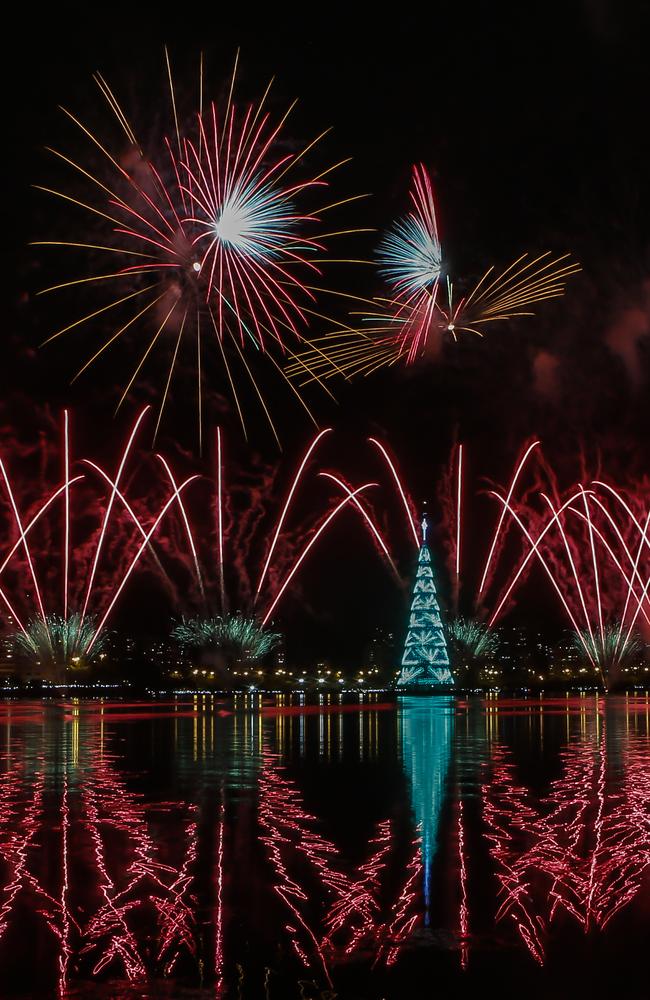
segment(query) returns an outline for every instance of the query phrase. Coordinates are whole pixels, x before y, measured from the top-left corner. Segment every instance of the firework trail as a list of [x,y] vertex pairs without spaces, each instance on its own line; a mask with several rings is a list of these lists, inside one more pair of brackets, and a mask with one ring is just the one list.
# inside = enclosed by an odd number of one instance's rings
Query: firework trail
[[376,439],[371,437],[367,440],[379,451],[396,487],[407,518],[408,523],[416,549],[420,547],[421,541],[421,536],[416,525],[418,515],[412,500],[408,495],[397,469],[396,463],[389,453],[385,445]]
[[395,964],[403,947],[410,937],[421,916],[418,905],[419,901],[419,886],[424,876],[424,866],[422,858],[422,846],[420,838],[416,838],[413,844],[413,851],[405,870],[405,878],[399,894],[392,907],[386,922],[379,927],[377,933],[378,947],[374,965],[382,963],[389,967]]
[[[354,510],[372,539],[379,554],[398,580],[399,574],[383,532],[378,527],[376,513],[365,500],[365,493],[378,484],[369,482],[354,487],[343,476],[314,466],[332,430],[328,427],[314,436],[294,470],[287,486],[281,465],[245,469],[231,486],[224,461],[224,439],[221,430],[217,434],[215,492],[214,531],[196,543],[187,517],[185,521],[185,540],[192,551],[192,558],[185,561],[190,572],[196,564],[216,567],[216,581],[210,586],[210,573],[195,569],[194,578],[208,581],[208,594],[196,592],[196,601],[206,614],[224,615],[232,608],[265,626],[319,539],[346,508]],[[307,491],[319,486],[316,510],[323,507],[323,489],[324,484],[332,485],[333,501],[320,513],[315,514],[310,494],[306,516],[304,512]],[[269,515],[276,497],[283,497],[274,516]],[[195,552],[202,549],[201,554],[194,559]]]
[[390,295],[358,300],[362,308],[352,313],[349,324],[340,324],[314,340],[308,348],[295,354],[286,369],[286,375],[301,387],[314,381],[323,382],[335,377],[369,376],[381,368],[438,359],[446,337],[456,341],[462,332],[484,337],[494,323],[534,315],[532,308],[564,294],[566,280],[581,269],[567,254],[555,257],[549,252],[534,256],[524,253],[501,271],[491,266],[465,295],[455,298],[453,281],[445,272],[442,248],[439,239],[432,185],[426,169],[421,165],[413,168],[412,206],[410,213],[390,230],[380,244],[378,254],[379,270],[390,286]]
[[[71,475],[68,414],[64,418],[64,483],[56,488],[45,485],[35,501],[22,503],[20,490],[13,484],[6,461],[0,458],[0,470],[4,487],[6,534],[5,550],[0,560],[0,577],[6,573],[11,582],[0,584],[0,594],[9,613],[17,647],[29,657],[50,666],[55,676],[63,676],[67,667],[82,664],[94,649],[94,656],[100,652],[106,625],[116,603],[129,578],[146,555],[158,571],[163,569],[152,548],[153,538],[167,512],[195,476],[174,487],[154,517],[139,501],[136,511],[123,492],[122,480],[138,431],[146,413],[146,408],[136,420],[113,477],[95,463],[85,460],[85,465],[99,474],[100,491],[108,487],[108,497],[104,498],[90,487],[88,472]],[[4,589],[10,586],[13,593],[33,593],[34,610],[16,609]],[[54,517],[62,506],[63,510],[63,527],[60,533],[53,529]],[[83,525],[86,540],[75,546],[77,524]],[[89,516],[100,524],[88,534],[86,523]],[[56,592],[62,595],[63,615],[57,609]],[[60,560],[53,559],[59,538],[62,549]]]
[[449,463],[443,470],[438,485],[438,500],[447,529],[443,543],[447,551],[447,560],[448,570],[452,584],[452,605],[454,613],[458,615],[461,584],[461,546],[463,538],[463,526],[465,482],[466,474],[465,468],[466,462],[465,449],[463,443],[457,443],[452,449]]
[[510,498],[491,492],[527,544],[528,551],[519,564],[490,619],[492,626],[506,607],[514,588],[534,561],[539,563],[555,592],[586,658],[607,686],[615,681],[624,664],[636,651],[636,628],[650,625],[650,569],[649,548],[650,504],[642,492],[622,491],[601,480],[578,484],[560,492],[555,477],[551,477],[550,490],[539,492],[537,506],[531,499],[514,507]]
[[260,839],[265,846],[275,873],[274,890],[287,907],[290,917],[289,928],[293,950],[303,965],[308,969],[316,962],[330,987],[332,981],[327,957],[320,939],[319,931],[303,913],[308,896],[305,889],[288,871],[287,845],[292,845],[303,853],[323,887],[340,895],[348,891],[348,879],[333,868],[338,853],[334,845],[312,829],[314,818],[303,809],[298,792],[274,761],[271,754],[266,753],[259,784],[260,796],[259,820],[262,834]]
[[322,283],[322,264],[344,262],[327,257],[327,240],[357,231],[346,227],[326,230],[322,216],[362,195],[326,203],[329,177],[346,159],[310,173],[311,158],[328,129],[302,147],[288,143],[286,125],[296,102],[277,118],[271,110],[271,82],[258,102],[238,101],[236,89],[237,58],[224,101],[207,101],[202,57],[199,64],[197,105],[186,115],[174,82],[169,55],[165,49],[167,117],[147,144],[142,142],[118,98],[100,73],[93,76],[111,119],[102,132],[90,128],[73,113],[63,109],[85,151],[74,155],[50,149],[67,178],[60,188],[38,185],[39,189],[63,202],[75,225],[72,237],[38,241],[38,247],[62,250],[73,260],[87,255],[94,264],[60,280],[39,294],[62,293],[80,296],[86,311],[50,335],[45,343],[92,329],[97,330],[97,347],[89,354],[80,353],[75,379],[95,365],[108,351],[119,347],[133,359],[118,401],[118,408],[158,357],[162,365],[155,434],[182,366],[194,368],[199,445],[202,437],[206,358],[219,373],[219,379],[247,436],[246,398],[254,397],[278,443],[278,433],[261,384],[264,368],[274,373],[314,420],[298,389],[286,378],[277,359],[308,338],[311,319],[321,320],[316,297]]
[[[542,455],[539,439],[526,442],[513,466],[511,477],[505,486],[484,490],[497,504],[497,517],[475,593],[460,574],[459,540],[463,531],[463,500],[465,487],[461,446],[454,446],[449,465],[440,480],[438,498],[448,530],[444,536],[456,616],[462,587],[465,594],[471,593],[471,612],[476,621],[459,617],[450,625],[451,636],[467,646],[489,637],[489,632],[502,617],[534,566],[539,563],[556,594],[575,634],[575,642],[608,684],[639,651],[634,629],[649,625],[650,523],[650,497],[645,483],[635,484],[624,492],[601,479],[589,480],[585,457],[581,456],[582,471],[586,485],[579,483],[568,490],[561,489],[555,472]],[[506,539],[513,535],[521,550],[514,569],[495,592],[496,574],[503,556]],[[491,589],[497,594],[488,602]]]
[[393,844],[394,833],[390,819],[378,823],[376,836],[368,843],[374,848],[374,852],[366,862],[359,866],[357,878],[352,880],[349,887],[332,906],[326,920],[327,932],[324,943],[331,944],[333,937],[343,931],[350,936],[343,949],[346,955],[350,955],[365,944],[375,945],[377,924],[380,908],[378,900],[381,888],[380,877],[388,863]]
[[[180,864],[163,863],[159,858],[160,851],[153,834],[156,822],[155,808],[149,809],[129,790],[115,765],[116,757],[93,744],[88,753],[87,768],[92,780],[83,783],[81,790],[84,818],[93,846],[95,872],[101,887],[101,902],[91,914],[83,928],[81,954],[91,962],[94,976],[110,965],[119,964],[129,980],[141,979],[147,972],[146,949],[131,928],[134,910],[151,911],[157,926],[157,949],[152,957],[156,966],[170,975],[181,953],[196,955],[196,929],[190,894],[197,844],[197,827],[193,809],[182,803],[167,804],[162,808],[167,824],[177,819],[178,829],[174,842],[182,848]],[[110,845],[104,832],[109,818],[113,837]],[[121,849],[115,852],[116,843]]]
[[[470,532],[466,530],[466,520],[472,513],[470,502],[470,466],[467,446],[459,442],[453,445],[448,463],[443,469],[437,485],[437,500],[441,512],[444,529],[441,533],[441,544],[445,552],[451,592],[450,604],[454,619],[450,624],[451,633],[464,643],[471,637],[473,646],[481,638],[486,651],[489,646],[492,651],[493,642],[481,621],[490,615],[486,608],[488,600],[498,602],[499,598],[490,598],[490,592],[494,587],[496,574],[503,560],[505,541],[512,526],[506,512],[499,510],[492,531],[485,532],[490,540],[480,574],[480,579],[475,581],[470,573],[464,570],[463,552],[469,541]],[[508,503],[515,506],[526,502],[533,487],[526,482],[524,474],[528,472],[539,441],[533,441],[526,444],[515,461],[509,481],[501,490]],[[539,474],[535,473],[533,484],[540,484]],[[465,609],[469,617],[461,617],[461,606]]]
[[459,917],[458,922],[458,933],[460,945],[460,962],[462,970],[466,970],[469,960],[470,927],[468,898],[467,889],[467,866],[465,850],[464,809],[462,798],[458,798],[457,836],[460,885]]
[[413,167],[413,188],[410,193],[412,208],[407,217],[398,221],[382,240],[378,249],[379,270],[395,290],[409,295],[418,294],[426,289],[431,295],[439,280],[442,268],[442,250],[438,234],[434,197],[430,179],[423,165]]

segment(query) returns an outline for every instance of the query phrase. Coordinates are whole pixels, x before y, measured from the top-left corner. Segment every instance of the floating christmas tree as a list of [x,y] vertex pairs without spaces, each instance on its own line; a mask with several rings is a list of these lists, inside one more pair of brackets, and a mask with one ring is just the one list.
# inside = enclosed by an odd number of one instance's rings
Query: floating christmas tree
[[405,641],[400,673],[397,683],[397,688],[411,688],[434,689],[440,686],[450,687],[454,682],[450,669],[446,641],[442,625],[433,574],[431,553],[426,540],[428,523],[425,516],[422,526],[423,539],[419,554],[417,571],[412,596],[408,631]]

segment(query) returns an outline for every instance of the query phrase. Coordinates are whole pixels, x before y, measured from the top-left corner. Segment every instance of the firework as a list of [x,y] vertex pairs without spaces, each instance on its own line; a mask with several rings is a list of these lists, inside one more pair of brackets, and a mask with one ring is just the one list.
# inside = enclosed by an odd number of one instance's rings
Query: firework
[[[223,434],[217,429],[214,530],[196,543],[181,498],[179,502],[183,530],[191,554],[185,563],[196,580],[199,592],[194,594],[203,611],[198,620],[209,622],[227,618],[230,608],[235,607],[244,620],[257,621],[261,628],[265,627],[311,551],[340,513],[349,507],[358,513],[371,536],[381,557],[399,580],[399,573],[372,510],[362,496],[378,484],[369,482],[355,488],[339,474],[319,469],[314,475],[310,465],[332,429],[327,427],[314,436],[292,475],[283,501],[275,518],[269,519],[269,502],[282,490],[279,466],[258,470],[257,475],[246,473],[244,485],[227,489],[223,457]],[[304,519],[296,521],[295,515],[299,496],[308,485],[322,484],[323,480],[334,484],[341,498],[310,511]],[[210,581],[210,573],[200,570],[214,564],[216,580]]]
[[398,473],[394,459],[390,455],[385,446],[381,442],[374,438],[370,437],[368,441],[375,446],[381,455],[391,475],[399,494],[402,505],[404,509],[416,549],[420,549],[421,539],[415,523],[415,509],[412,499],[408,497],[404,486]]
[[[462,443],[453,444],[448,462],[443,468],[437,487],[437,499],[442,517],[441,544],[445,551],[450,587],[449,613],[451,621],[477,630],[470,644],[470,648],[478,640],[491,604],[496,604],[500,598],[492,596],[497,571],[501,569],[505,541],[511,526],[507,509],[502,507],[498,510],[489,547],[478,583],[467,564],[473,561],[463,557],[463,552],[472,532],[466,532],[466,522],[476,521],[480,513],[466,509],[471,502],[470,479],[471,464],[466,446]],[[524,446],[514,464],[509,483],[500,490],[509,505],[517,505],[520,501],[514,498],[517,491],[525,501],[530,487],[520,487],[540,441],[535,440]],[[489,537],[489,526],[485,524],[480,535]],[[467,619],[460,615],[460,608],[467,609]]]
[[362,310],[352,312],[350,324],[340,324],[322,336],[314,339],[308,348],[294,355],[285,373],[301,387],[313,381],[323,381],[339,375],[347,379],[370,375],[379,369],[438,357],[446,337],[456,341],[463,332],[483,337],[493,323],[533,315],[532,308],[547,300],[564,295],[566,280],[581,269],[567,254],[557,257],[548,252],[533,257],[525,252],[500,272],[493,266],[460,298],[455,298],[453,282],[447,273],[443,282],[443,262],[431,182],[425,168],[420,165],[413,170],[412,209],[409,215],[388,232],[380,244],[378,256],[379,270],[391,288],[391,295],[358,301]]
[[490,268],[468,294],[456,301],[451,281],[436,285],[432,292],[425,290],[410,301],[397,298],[378,298],[369,303],[373,308],[362,315],[362,326],[341,326],[312,341],[311,346],[299,354],[287,365],[286,374],[301,386],[338,376],[348,379],[372,374],[381,368],[413,364],[416,360],[437,359],[446,336],[456,341],[460,333],[470,333],[483,338],[492,323],[532,315],[531,307],[543,301],[564,296],[566,279],[581,269],[566,255],[557,258],[547,253],[531,260],[526,253],[493,278],[494,268]]
[[76,612],[66,618],[55,614],[48,615],[45,619],[35,618],[29,621],[24,632],[19,630],[13,633],[9,638],[19,655],[23,655],[43,667],[47,675],[58,680],[64,678],[67,669],[79,669],[86,665],[90,647],[94,647],[93,655],[97,656],[105,645],[106,633],[97,639],[95,619],[91,618],[82,619],[81,613]]
[[[648,804],[647,755],[646,736],[631,731],[622,737],[626,765],[613,781],[612,742],[607,735],[607,726],[596,702],[594,715],[589,718],[582,705],[580,740],[573,735],[557,756],[561,775],[552,782],[548,797],[536,800],[530,789],[520,784],[511,751],[498,743],[492,750],[492,772],[482,791],[486,836],[500,886],[497,922],[515,928],[533,957],[543,965],[550,931],[556,921],[569,919],[586,934],[604,930],[616,914],[631,903],[642,889],[648,864],[648,829],[643,817]],[[617,740],[615,759],[620,760],[621,748]]]
[[[244,400],[249,394],[257,399],[276,438],[277,432],[262,390],[258,371],[262,357],[286,381],[273,349],[283,355],[290,340],[297,347],[307,334],[315,303],[314,278],[320,276],[327,238],[354,232],[348,229],[324,233],[322,214],[356,198],[321,205],[329,174],[345,160],[310,175],[304,163],[326,132],[290,153],[285,126],[295,102],[277,119],[269,109],[271,83],[257,103],[237,102],[235,90],[237,59],[225,101],[205,103],[202,59],[200,64],[198,109],[184,119],[166,52],[169,116],[149,143],[142,143],[121,104],[101,74],[94,77],[113,120],[113,136],[96,133],[69,111],[65,112],[88,146],[88,160],[51,149],[83,189],[40,187],[77,210],[78,224],[74,238],[40,241],[39,245],[85,253],[112,262],[108,268],[93,264],[92,274],[65,278],[43,291],[87,292],[92,296],[89,310],[51,335],[45,343],[97,326],[97,348],[81,358],[76,379],[118,342],[135,352],[133,367],[123,384],[119,407],[156,354],[164,358],[156,433],[180,365],[192,365],[196,373],[199,440],[202,434],[203,383],[206,353],[214,359],[246,435]],[[287,382],[289,388],[309,413],[297,389]],[[102,234],[88,236],[90,223]]]
[[417,294],[426,289],[431,294],[439,279],[442,268],[442,250],[438,235],[435,207],[431,183],[425,168],[421,165],[413,167],[413,188],[411,192],[412,210],[385,235],[378,249],[378,259],[380,272],[395,289],[408,295]]
[[[0,466],[10,517],[8,536],[15,536],[0,564],[0,574],[12,573],[16,593],[33,594],[36,614],[17,610],[5,590],[5,581],[0,588],[0,596],[9,612],[13,643],[20,655],[39,665],[45,674],[55,679],[64,679],[66,669],[85,665],[100,652],[105,641],[105,627],[121,593],[145,554],[152,555],[156,568],[164,574],[160,561],[152,550],[153,538],[172,504],[181,503],[182,492],[195,477],[189,477],[177,485],[172,476],[172,492],[154,515],[140,504],[138,513],[119,487],[138,431],[146,413],[146,408],[138,417],[128,438],[114,478],[93,462],[84,462],[100,474],[100,482],[110,487],[108,499],[87,492],[76,500],[70,487],[89,486],[85,475],[70,476],[69,415],[64,414],[64,482],[21,513],[22,504],[4,461],[0,459]],[[71,530],[76,523],[73,515],[78,503],[83,509],[83,517],[96,516],[99,523],[90,535],[73,547]],[[55,548],[56,528],[49,522],[62,499],[63,505],[62,553],[53,577],[62,584],[53,589],[52,555]],[[62,594],[63,615],[55,609],[57,591]]]
[[499,642],[497,633],[489,628],[486,624],[460,616],[447,623],[446,629],[451,646],[457,656],[466,662],[470,660],[474,662],[495,656],[498,650]]
[[642,645],[638,636],[633,632],[622,642],[624,628],[623,622],[604,625],[602,632],[584,628],[573,634],[573,645],[582,654],[587,654],[588,660],[599,672],[604,685],[609,687],[619,676],[625,665],[632,662],[642,654]]
[[253,618],[249,618],[239,615],[226,615],[212,618],[198,618],[184,619],[173,629],[172,636],[179,643],[199,650],[217,653],[229,662],[257,663],[277,646],[281,638],[280,634],[266,630]]
[[561,496],[553,480],[553,500],[542,490],[539,495],[543,505],[541,511],[530,502],[521,502],[516,506],[497,492],[492,492],[528,544],[528,550],[511,579],[490,619],[491,627],[507,604],[515,587],[535,559],[539,563],[557,595],[578,643],[593,668],[599,672],[606,688],[615,681],[617,672],[638,650],[635,630],[638,623],[650,626],[650,577],[648,529],[650,521],[646,500],[641,495],[628,502],[618,490],[600,481],[593,481],[588,488],[580,483]]

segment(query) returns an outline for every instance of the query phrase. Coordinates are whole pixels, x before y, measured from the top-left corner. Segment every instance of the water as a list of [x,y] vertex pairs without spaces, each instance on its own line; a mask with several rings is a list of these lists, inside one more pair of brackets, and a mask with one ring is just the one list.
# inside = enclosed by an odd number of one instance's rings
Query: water
[[153,705],[121,702],[9,703],[0,704],[0,996],[107,998],[368,998],[473,997],[490,989],[502,996],[632,996],[635,976],[645,979],[650,877],[650,701],[646,698],[553,698],[509,699],[402,698],[395,704],[374,694],[351,704],[327,703],[306,708],[288,698],[178,698]]

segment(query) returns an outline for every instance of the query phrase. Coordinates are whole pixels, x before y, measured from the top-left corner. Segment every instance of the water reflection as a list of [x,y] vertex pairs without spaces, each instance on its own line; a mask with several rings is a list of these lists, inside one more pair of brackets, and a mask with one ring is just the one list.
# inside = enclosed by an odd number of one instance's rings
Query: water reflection
[[413,812],[421,840],[421,856],[424,902],[424,921],[427,926],[430,920],[432,863],[437,848],[441,810],[446,798],[446,785],[452,748],[455,714],[455,699],[451,697],[414,697],[400,697],[398,709],[401,734],[403,763],[408,780]]
[[[551,782],[548,793],[537,797],[521,781],[511,748],[499,741],[493,743],[483,789],[483,813],[500,889],[500,905],[495,919],[512,922],[536,962],[544,962],[548,938],[554,924],[568,916],[585,932],[604,930],[617,913],[637,897],[650,861],[650,784],[647,704],[627,704],[624,719],[598,702],[590,712],[566,713],[567,740],[559,753],[560,776]],[[639,709],[644,713],[639,727]]]
[[0,995],[111,997],[187,996],[295,997],[420,997],[436,974],[458,995],[471,994],[492,975],[524,975],[545,990],[556,985],[557,962],[585,963],[595,978],[640,954],[647,924],[647,887],[650,874],[650,706],[646,699],[461,700],[449,697],[400,698],[397,705],[369,697],[349,705],[324,695],[317,705],[247,696],[225,704],[207,696],[156,703],[14,703],[0,707]]

